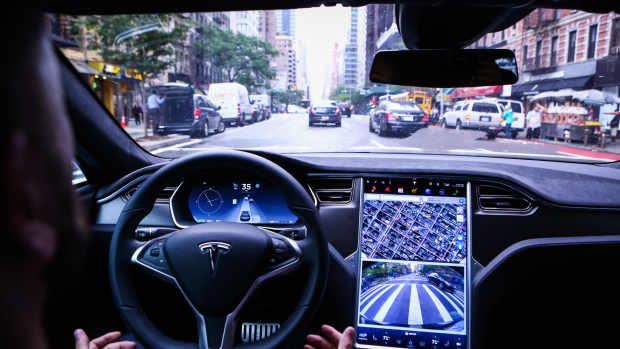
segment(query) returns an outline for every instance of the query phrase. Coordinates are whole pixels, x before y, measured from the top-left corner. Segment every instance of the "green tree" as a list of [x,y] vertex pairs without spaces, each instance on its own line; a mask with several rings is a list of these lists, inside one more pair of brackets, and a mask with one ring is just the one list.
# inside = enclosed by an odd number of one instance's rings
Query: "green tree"
[[199,28],[199,37],[194,43],[194,47],[197,54],[210,63],[224,72],[228,81],[241,83],[253,93],[259,87],[267,87],[267,81],[275,78],[276,72],[270,64],[271,58],[278,56],[278,51],[274,49],[272,45],[264,41],[241,34],[222,29],[212,24],[206,24]]
[[365,102],[365,96],[362,96],[359,90],[342,86],[338,86],[330,95],[330,99],[338,101],[347,101],[353,104],[353,105],[357,105]]
[[126,69],[137,69],[140,73],[144,72],[149,76],[157,76],[175,63],[174,45],[185,38],[188,27],[182,20],[173,21],[175,15],[167,14],[149,14],[147,15],[111,15],[101,16],[97,15],[80,17],[75,19],[73,25],[79,27],[85,27],[87,38],[86,42],[87,48],[96,50],[106,62],[121,66]]
[[304,95],[303,91],[297,90],[290,90],[286,91],[278,91],[272,93],[272,103],[277,104],[285,104],[287,109],[289,104],[295,104],[299,103],[303,99]]

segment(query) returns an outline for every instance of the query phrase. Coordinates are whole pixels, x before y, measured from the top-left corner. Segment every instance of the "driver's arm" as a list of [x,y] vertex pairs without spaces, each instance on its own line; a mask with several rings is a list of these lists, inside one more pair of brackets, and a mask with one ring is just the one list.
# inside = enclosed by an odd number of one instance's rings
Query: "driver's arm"
[[323,325],[321,328],[322,336],[311,334],[307,336],[307,343],[304,347],[304,349],[353,349],[353,340],[355,335],[355,331],[352,327],[348,327],[341,333],[334,328],[328,325]]
[[114,332],[110,332],[101,336],[90,341],[88,337],[85,332],[81,329],[77,329],[74,331],[75,343],[75,349],[136,349],[136,343],[130,341],[126,341],[114,342],[121,337],[121,332],[116,331]]

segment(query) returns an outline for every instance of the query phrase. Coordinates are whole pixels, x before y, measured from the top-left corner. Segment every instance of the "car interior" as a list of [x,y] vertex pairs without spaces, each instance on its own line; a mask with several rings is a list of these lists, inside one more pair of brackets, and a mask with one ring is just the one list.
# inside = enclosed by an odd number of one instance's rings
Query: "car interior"
[[[510,157],[389,152],[327,152],[284,153],[247,149],[202,151],[171,160],[145,151],[118,125],[64,56],[58,53],[68,112],[75,131],[76,161],[87,180],[74,186],[87,210],[93,237],[87,249],[86,274],[69,291],[49,298],[45,322],[52,347],[73,347],[72,329],[80,327],[91,333],[102,333],[113,328],[132,333],[144,348],[301,348],[307,333],[316,333],[323,323],[342,329],[356,322],[356,263],[364,181],[369,178],[416,179],[420,181],[459,181],[470,184],[472,276],[470,346],[474,348],[507,348],[618,347],[617,331],[620,308],[618,284],[620,265],[620,162],[596,164]],[[569,0],[447,1],[394,1],[396,22],[408,50],[460,50],[486,33],[510,26],[536,8],[569,8],[595,12],[620,11],[619,2]],[[97,14],[253,10],[334,6],[336,2],[315,0],[198,2],[182,0],[173,2],[127,1],[86,2],[71,0],[48,2],[45,12],[82,15]],[[238,184],[242,190],[261,187],[261,194],[240,199],[244,208],[263,200],[280,211],[270,222],[241,207],[240,223],[232,223],[223,214],[219,222],[204,221],[213,205],[223,205],[229,186]],[[244,343],[241,323],[264,323],[265,332]],[[452,86],[464,76],[450,77],[446,71],[433,86]],[[429,75],[418,78],[409,73],[398,75],[398,83],[428,81]],[[398,61],[385,58],[381,62],[390,66],[390,74],[378,75],[383,81],[399,70]],[[343,6],[363,6],[366,0],[338,0]],[[76,305],[73,309],[59,308],[69,300]],[[165,241],[167,260],[160,258]],[[201,263],[208,254],[212,265]],[[68,311],[75,315],[54,319]],[[79,292],[85,284],[90,292]]]

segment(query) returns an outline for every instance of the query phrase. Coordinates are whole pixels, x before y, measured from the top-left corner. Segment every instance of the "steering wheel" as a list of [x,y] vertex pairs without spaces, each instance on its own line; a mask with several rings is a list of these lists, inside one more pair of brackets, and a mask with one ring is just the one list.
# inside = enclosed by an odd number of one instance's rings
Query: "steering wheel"
[[[297,180],[282,168],[268,160],[253,154],[232,150],[200,153],[177,159],[162,167],[148,178],[133,195],[120,214],[111,242],[109,257],[109,271],[113,297],[123,319],[140,342],[147,347],[167,349],[177,348],[226,349],[236,347],[234,339],[240,311],[247,305],[252,294],[267,281],[303,268],[305,277],[303,291],[293,311],[276,333],[259,343],[244,344],[243,348],[261,349],[282,347],[300,336],[320,303],[327,279],[328,257],[327,243],[317,221],[317,213],[312,199]],[[158,194],[172,181],[194,175],[216,171],[222,168],[242,170],[270,180],[280,189],[289,207],[306,227],[307,233],[303,240],[295,241],[286,237],[246,223],[214,222],[194,225],[145,242],[137,240],[135,232],[140,221],[152,210]],[[141,307],[136,291],[130,279],[132,267],[145,272],[176,286],[193,311],[198,329],[198,339],[196,343],[181,342],[166,335],[150,321]]]

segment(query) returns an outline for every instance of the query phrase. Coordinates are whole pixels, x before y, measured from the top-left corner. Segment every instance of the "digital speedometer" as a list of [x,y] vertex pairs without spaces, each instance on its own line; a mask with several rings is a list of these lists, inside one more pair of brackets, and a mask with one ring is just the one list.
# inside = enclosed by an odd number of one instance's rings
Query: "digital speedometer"
[[298,218],[289,208],[283,196],[277,188],[269,183],[250,179],[211,179],[196,181],[192,183],[188,199],[188,208],[194,220],[198,223],[216,222],[217,221],[262,224],[293,224],[297,223]]

